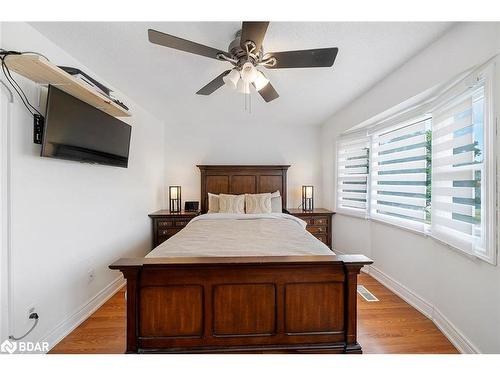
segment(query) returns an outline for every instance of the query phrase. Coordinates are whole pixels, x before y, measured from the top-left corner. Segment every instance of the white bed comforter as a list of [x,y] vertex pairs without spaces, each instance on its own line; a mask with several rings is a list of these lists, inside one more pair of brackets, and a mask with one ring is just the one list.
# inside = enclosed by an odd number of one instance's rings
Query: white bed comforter
[[146,257],[185,257],[206,256],[221,257],[244,256],[273,256],[314,255],[333,255],[332,251],[324,244],[305,230],[306,224],[303,220],[290,215],[276,213],[274,214],[204,214],[193,219],[185,228],[150,252]]

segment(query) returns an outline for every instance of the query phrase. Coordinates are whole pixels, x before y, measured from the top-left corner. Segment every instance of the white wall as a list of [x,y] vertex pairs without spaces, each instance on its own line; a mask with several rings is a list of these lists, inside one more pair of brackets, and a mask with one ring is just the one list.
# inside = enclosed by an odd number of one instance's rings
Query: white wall
[[[345,253],[364,253],[374,260],[374,273],[394,280],[393,285],[399,284],[415,300],[428,307],[428,314],[455,336],[455,342],[465,351],[478,351],[486,353],[500,353],[500,268],[462,255],[458,252],[422,235],[414,234],[389,225],[338,214],[334,217],[333,228],[334,248]],[[345,108],[330,118],[322,127],[321,139],[324,203],[327,208],[335,208],[335,140],[340,133],[436,85],[448,81],[461,72],[485,61],[500,51],[500,27],[498,23],[466,23],[457,25],[447,33]],[[498,94],[495,101],[498,110],[500,106]]]
[[[31,326],[26,317],[28,308],[34,305],[40,317],[39,325],[25,340],[37,341],[44,338],[57,339],[58,332],[62,332],[61,324],[70,324],[80,309],[120,276],[119,272],[108,270],[108,265],[118,258],[128,256],[143,256],[150,248],[150,221],[147,214],[164,205],[164,124],[124,96],[124,101],[131,107],[132,117],[125,120],[133,126],[128,169],[84,164],[40,157],[40,146],[32,143],[32,118],[17,98],[12,106],[12,122],[2,122],[2,127],[9,127],[11,132],[11,181],[12,224],[11,231],[13,318],[12,334],[21,335]],[[2,47],[7,49],[42,52],[57,64],[82,67],[73,58],[25,23],[3,23],[2,28]],[[18,80],[32,102],[37,103],[36,85],[20,76]],[[95,279],[89,283],[88,274],[89,269],[95,269]]]
[[[303,126],[292,126],[285,124],[280,126],[257,123],[251,126],[244,126],[235,121],[222,119],[220,123],[214,124],[201,123],[191,124],[172,124],[167,121],[166,142],[165,147],[166,157],[166,185],[181,185],[183,200],[200,200],[200,174],[196,164],[280,164],[291,165],[288,171],[288,207],[298,207],[301,200],[301,185],[312,184],[321,192],[319,173],[320,161],[319,136],[319,127]],[[317,207],[321,207],[321,199],[319,198],[314,202]]]
[[[7,166],[7,135],[4,126],[0,126],[0,301],[7,301],[8,295],[8,269],[5,259],[7,259],[7,239],[8,235],[7,216],[7,180],[6,176]],[[8,103],[11,98],[10,90],[8,89],[0,81],[0,123],[4,123],[7,119],[8,107]],[[0,340],[8,336],[8,303],[0,303]],[[0,21],[0,46],[3,46],[2,37],[2,24]]]

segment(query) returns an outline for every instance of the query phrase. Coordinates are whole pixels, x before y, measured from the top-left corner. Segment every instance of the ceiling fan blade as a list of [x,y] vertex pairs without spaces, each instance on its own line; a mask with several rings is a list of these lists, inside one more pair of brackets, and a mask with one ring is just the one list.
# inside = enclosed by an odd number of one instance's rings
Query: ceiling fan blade
[[275,57],[277,61],[274,66],[265,66],[270,69],[293,68],[327,67],[331,67],[335,60],[338,52],[338,48],[321,48],[323,49],[299,50],[293,51],[275,52],[266,54],[265,58],[271,57]]
[[267,102],[269,102],[279,97],[279,95],[270,82],[266,85],[266,86],[259,91],[258,91],[262,98]]
[[229,53],[207,46],[171,35],[157,31],[152,29],[148,29],[148,40],[152,43],[171,48],[207,57],[217,59],[217,55],[220,53],[230,57]]
[[223,77],[228,74],[230,71],[229,69],[221,74],[211,81],[197,92],[196,94],[201,95],[209,95],[214,92],[225,84],[224,80],[223,82]]
[[263,40],[265,36],[269,23],[270,22],[250,22],[242,22],[242,30],[240,38],[240,46],[245,50],[245,41],[251,41],[255,43],[257,51],[259,51],[262,45]]

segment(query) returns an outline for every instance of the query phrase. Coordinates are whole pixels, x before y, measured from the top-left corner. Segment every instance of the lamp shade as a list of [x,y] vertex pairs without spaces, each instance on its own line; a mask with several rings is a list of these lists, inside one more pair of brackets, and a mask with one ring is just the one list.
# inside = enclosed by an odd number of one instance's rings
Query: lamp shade
[[305,186],[305,198],[312,198],[313,196],[313,186]]
[[241,77],[245,82],[250,83],[254,82],[258,74],[257,70],[253,64],[249,62],[245,62],[247,63],[244,63],[241,69]]
[[242,79],[241,78],[238,82],[237,86],[237,90],[239,93],[246,94],[250,94],[250,90],[249,83],[246,81]]
[[181,186],[169,186],[169,208],[170,212],[180,212],[181,210]]
[[170,199],[177,199],[179,194],[178,195],[179,191],[178,186],[171,186],[170,189]]
[[258,71],[257,70],[257,75],[254,81],[254,84],[257,91],[259,91],[263,89],[269,82],[269,81],[262,72]]
[[232,87],[230,88],[235,89],[237,88],[238,80],[240,79],[240,75],[239,71],[235,68],[236,69],[232,69],[228,74],[223,77],[223,80],[227,86]]
[[314,186],[308,185],[303,185],[302,188],[302,209],[305,211],[312,211],[314,208]]

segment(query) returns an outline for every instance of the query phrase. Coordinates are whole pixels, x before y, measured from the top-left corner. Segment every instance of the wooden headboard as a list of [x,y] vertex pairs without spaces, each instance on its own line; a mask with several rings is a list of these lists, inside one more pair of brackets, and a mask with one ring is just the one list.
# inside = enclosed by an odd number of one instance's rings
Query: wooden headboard
[[201,172],[201,212],[205,214],[208,210],[208,193],[218,194],[222,193],[227,194],[240,194],[271,193],[279,190],[281,194],[282,200],[283,208],[287,208],[287,171],[290,165],[197,165]]

